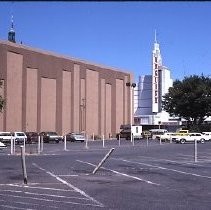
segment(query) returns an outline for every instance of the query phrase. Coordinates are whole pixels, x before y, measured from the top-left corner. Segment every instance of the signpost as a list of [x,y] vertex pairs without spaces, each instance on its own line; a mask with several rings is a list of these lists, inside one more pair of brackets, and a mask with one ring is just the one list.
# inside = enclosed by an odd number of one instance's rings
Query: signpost
[[195,138],[194,151],[194,162],[197,162],[197,140]]

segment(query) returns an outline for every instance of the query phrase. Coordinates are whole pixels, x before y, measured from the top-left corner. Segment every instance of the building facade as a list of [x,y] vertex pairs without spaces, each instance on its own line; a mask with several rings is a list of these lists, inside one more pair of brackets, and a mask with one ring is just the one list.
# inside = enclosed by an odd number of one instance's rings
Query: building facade
[[67,57],[28,47],[21,44],[5,41],[0,41],[0,78],[3,82],[3,87],[0,93],[6,100],[6,106],[2,113],[0,113],[0,131],[55,131],[62,135],[68,132],[85,132],[89,135],[93,134],[107,137],[116,134],[119,130],[121,124],[129,124],[131,115],[130,100],[130,90],[125,84],[132,81],[132,74],[116,69],[94,64],[84,61]]
[[170,119],[169,114],[162,109],[162,98],[168,91],[169,87],[172,87],[174,81],[171,79],[170,70],[162,64],[162,58],[159,45],[157,42],[155,35],[155,40],[154,47],[152,53],[152,75],[144,75],[139,77],[139,81],[136,89],[134,95],[135,100],[134,105],[135,103],[134,111],[135,123],[143,125],[153,125],[166,124],[170,123]]

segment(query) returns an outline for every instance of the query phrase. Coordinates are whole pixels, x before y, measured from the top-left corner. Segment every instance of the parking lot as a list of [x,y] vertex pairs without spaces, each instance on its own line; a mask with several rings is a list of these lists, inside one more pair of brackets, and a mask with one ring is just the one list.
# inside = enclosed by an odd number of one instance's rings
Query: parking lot
[[[44,144],[43,149],[39,155],[37,153],[37,144],[26,145],[26,163],[28,183],[24,185],[21,165],[20,148],[16,147],[16,155],[10,155],[10,146],[6,149],[0,151],[0,209],[125,209],[197,209],[210,209],[211,203],[211,141],[204,144],[198,144],[197,149],[197,162],[195,162],[194,151],[194,143],[183,144],[167,143],[161,143],[155,140],[138,140],[133,143],[125,140],[108,140],[106,141],[89,141],[88,143],[74,142],[67,142],[66,149],[61,141],[58,145],[54,143],[48,144]],[[92,172],[105,155],[111,148],[115,148],[113,152],[101,168],[94,175]]]

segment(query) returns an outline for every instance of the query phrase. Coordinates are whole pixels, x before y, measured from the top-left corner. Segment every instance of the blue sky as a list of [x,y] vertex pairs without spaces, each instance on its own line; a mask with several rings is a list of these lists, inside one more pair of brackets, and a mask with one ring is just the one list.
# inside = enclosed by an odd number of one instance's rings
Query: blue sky
[[157,39],[160,45],[161,52],[164,65],[171,69],[171,74],[173,79],[182,79],[186,76],[203,74],[207,76],[211,75],[211,26],[210,22],[211,18],[211,2],[190,2],[186,1],[182,2],[129,2],[124,1],[120,2],[57,2],[0,2],[0,40],[6,40],[8,31],[10,27],[11,14],[13,13],[16,36],[16,41],[32,47],[54,52],[99,64],[117,68],[126,71],[133,72],[136,82],[139,75],[151,74],[152,51],[154,40],[154,31],[157,30]]

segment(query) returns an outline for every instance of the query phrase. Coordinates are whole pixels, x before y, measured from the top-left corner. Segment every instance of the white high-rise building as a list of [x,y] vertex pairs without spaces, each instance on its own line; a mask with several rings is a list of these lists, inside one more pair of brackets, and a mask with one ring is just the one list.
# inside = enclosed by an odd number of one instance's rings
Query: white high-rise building
[[144,75],[139,77],[139,81],[137,87],[134,92],[134,114],[135,122],[144,125],[150,125],[167,124],[169,121],[169,114],[162,109],[162,98],[168,91],[169,87],[172,87],[174,81],[171,79],[170,70],[162,64],[162,59],[159,45],[156,38],[156,32],[155,37],[154,47],[152,53],[152,75]]

